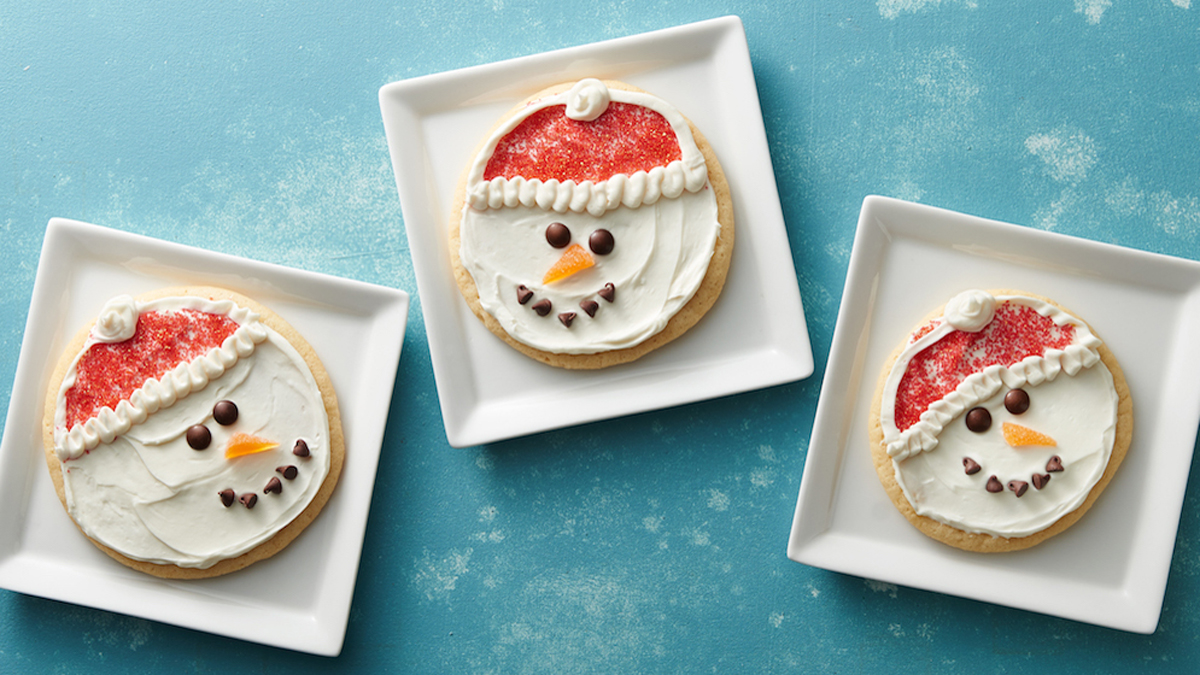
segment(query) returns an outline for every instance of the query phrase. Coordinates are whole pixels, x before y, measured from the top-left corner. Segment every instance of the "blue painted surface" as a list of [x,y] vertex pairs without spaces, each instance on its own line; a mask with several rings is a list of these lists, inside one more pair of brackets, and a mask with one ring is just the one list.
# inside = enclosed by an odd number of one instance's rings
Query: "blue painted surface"
[[415,299],[391,410],[344,651],[336,660],[284,651],[0,590],[0,672],[312,672],[336,667],[345,672],[891,672],[1192,672],[1200,650],[1200,509],[1192,474],[1158,632],[1145,637],[835,574],[789,562],[784,552],[861,200],[873,192],[1156,252],[1200,259],[1200,5],[1187,0],[1042,0],[1016,3],[963,0],[801,1],[785,12],[768,3],[489,2],[460,7],[438,2],[297,8],[285,3],[235,4],[196,0],[186,3],[27,3],[0,16],[0,405],[7,407],[45,223],[59,215],[243,256],[416,291],[376,100],[377,89],[391,81],[737,13],[744,21],[817,364],[813,378],[793,385],[465,450],[445,443],[420,311]]

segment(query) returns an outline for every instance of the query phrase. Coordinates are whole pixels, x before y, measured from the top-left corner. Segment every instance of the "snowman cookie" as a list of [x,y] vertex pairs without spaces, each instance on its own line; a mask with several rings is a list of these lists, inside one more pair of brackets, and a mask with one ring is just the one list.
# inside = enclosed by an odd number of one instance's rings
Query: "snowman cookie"
[[65,349],[48,386],[43,427],[45,454],[54,486],[70,517],[88,538],[111,557],[134,569],[164,578],[201,578],[226,574],[273,555],[287,545],[318,515],[335,487],[344,461],[344,443],[336,398],[325,369],[307,342],[277,315],[249,298],[219,288],[194,287],[167,289],[140,297],[120,296],[107,302],[95,323],[84,328]]
[[1123,374],[1113,354],[1084,321],[1047,299],[1019,291],[972,291],[960,293],[912,332],[883,369],[871,412],[869,429],[874,467],[897,509],[921,532],[944,543],[969,551],[994,552],[1026,549],[1068,528],[1088,510],[1112,478],[1126,454],[1132,434],[1132,402]]
[[648,93],[618,82],[587,79],[542,90],[504,116],[476,151],[459,184],[450,221],[450,254],[456,281],[471,310],[495,334],[526,356],[563,368],[593,369],[632,361],[684,334],[712,307],[724,285],[735,237],[729,186],[711,148],[699,131],[673,106]]

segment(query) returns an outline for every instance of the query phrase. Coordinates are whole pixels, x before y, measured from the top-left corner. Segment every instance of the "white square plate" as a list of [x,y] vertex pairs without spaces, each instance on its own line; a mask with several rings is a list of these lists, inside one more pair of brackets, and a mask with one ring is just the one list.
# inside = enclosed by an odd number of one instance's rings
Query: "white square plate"
[[[812,353],[776,187],[743,28],[738,17],[726,18],[388,84],[380,90],[380,102],[415,272],[445,427],[450,445],[460,447],[761,388],[808,377],[813,371]],[[474,148],[501,115],[528,96],[552,84],[591,76],[622,80],[660,95],[690,117],[710,141],[729,178],[737,227],[733,259],[721,298],[703,321],[678,340],[633,363],[593,372],[567,371],[532,361],[494,337],[468,309],[455,284],[448,255],[448,218],[457,181]]]
[[[0,451],[0,587],[266,644],[325,655],[338,655],[343,644],[387,414],[407,318],[408,296],[400,291],[229,256],[55,217],[47,226]],[[313,346],[328,371],[338,397],[347,446],[346,459],[338,487],[318,519],[282,553],[236,573],[205,580],[173,581],[144,575],[115,562],[83,537],[65,512],[51,484],[42,451],[41,428],[44,392],[62,349],[79,328],[94,318],[109,297],[187,284],[219,285],[255,298],[281,315]]]
[[[868,196],[862,208],[829,361],[816,414],[788,548],[790,559],[818,567],[1136,632],[1152,633],[1158,622],[1200,416],[1200,284],[1200,263],[1035,230],[886,198]],[[902,517],[881,487],[868,453],[867,418],[878,375],[891,352],[921,319],[963,289],[1015,288],[1051,297],[1091,324],[1121,363],[1131,391],[1134,414],[1133,441],[1124,462],[1103,495],[1079,522],[1062,534],[1026,551],[992,555],[964,552],[925,537]]]

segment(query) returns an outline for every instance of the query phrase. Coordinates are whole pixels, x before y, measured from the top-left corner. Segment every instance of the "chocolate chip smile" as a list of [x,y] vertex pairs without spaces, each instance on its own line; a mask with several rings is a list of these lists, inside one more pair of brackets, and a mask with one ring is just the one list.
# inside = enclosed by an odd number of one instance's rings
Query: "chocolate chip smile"
[[[527,305],[540,316],[547,316],[552,312],[553,304],[547,297],[530,304],[536,295],[526,284],[521,284],[516,287],[516,297],[519,305]],[[601,307],[600,303],[590,298],[586,298],[580,301],[579,306],[589,318],[594,318]],[[615,301],[616,290],[613,283],[609,282],[596,292],[596,296],[610,304]],[[570,328],[577,316],[577,312],[570,311],[559,313],[557,317],[564,327]]]

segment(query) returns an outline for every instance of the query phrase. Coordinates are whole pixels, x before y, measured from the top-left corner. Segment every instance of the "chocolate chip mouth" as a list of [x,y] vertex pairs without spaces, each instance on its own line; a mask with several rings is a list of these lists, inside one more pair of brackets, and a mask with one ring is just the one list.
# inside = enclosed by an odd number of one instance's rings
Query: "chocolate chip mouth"
[[[1064,467],[1061,457],[1054,455],[1048,461],[1045,467],[1045,473],[1033,472],[1027,481],[1022,478],[1014,478],[1003,483],[994,473],[988,476],[984,487],[987,492],[995,494],[1004,492],[1006,488],[1019,498],[1025,494],[1031,484],[1035,489],[1039,491],[1045,488],[1051,480],[1051,474],[1064,471]],[[964,457],[962,461],[964,468],[964,472],[968,475],[974,475],[980,473],[983,466],[972,457]]]
[[[236,501],[241,503],[247,509],[253,509],[258,502],[259,498],[256,492],[248,492],[238,495],[233,488],[229,487],[217,492],[222,507],[229,508]],[[282,494],[285,483],[278,477],[271,477],[262,489],[263,495]],[[306,442],[302,439],[298,439],[291,453],[303,463],[311,457],[311,452]],[[292,481],[300,474],[297,465],[289,464],[277,467],[275,471],[287,481]]]
[[[527,305],[537,314],[543,317],[548,316],[553,310],[553,302],[546,297],[531,303],[535,298],[535,294],[526,284],[521,284],[516,287],[516,295],[519,305]],[[615,285],[611,282],[607,282],[602,288],[595,292],[595,296],[600,298],[610,304],[615,302],[616,292]],[[580,301],[579,307],[590,318],[594,318],[601,307],[600,303],[589,297]],[[563,327],[570,328],[573,324],[578,315],[575,311],[566,311],[556,315]]]

